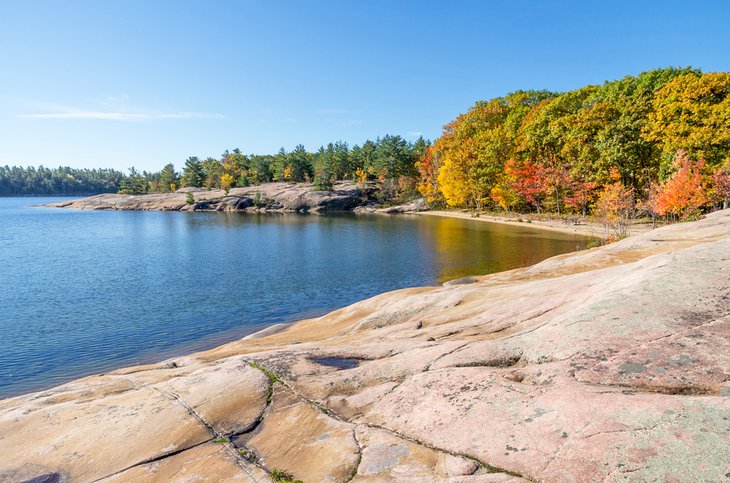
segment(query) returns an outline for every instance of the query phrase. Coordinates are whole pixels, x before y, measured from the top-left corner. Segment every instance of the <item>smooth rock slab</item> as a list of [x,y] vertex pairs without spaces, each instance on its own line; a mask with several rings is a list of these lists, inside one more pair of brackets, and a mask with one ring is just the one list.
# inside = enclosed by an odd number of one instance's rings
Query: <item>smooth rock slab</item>
[[352,481],[363,482],[409,481],[446,481],[449,477],[473,475],[479,468],[478,463],[472,460],[442,452],[438,452],[393,435],[386,431],[359,425],[356,429],[356,436],[362,448],[362,456],[357,473]]
[[242,483],[270,483],[271,480],[266,472],[255,466],[236,459],[224,445],[216,443],[207,443],[152,463],[140,465],[100,481],[107,482],[138,482],[143,483],[168,482],[185,483],[189,482],[212,483]]
[[263,465],[271,471],[275,468],[287,471],[305,482],[338,482],[346,480],[356,467],[359,456],[359,449],[353,433],[353,426],[330,417],[311,404],[302,401],[289,389],[276,383],[271,406],[267,411],[263,421],[253,436],[244,445],[256,454]]
[[[654,393],[627,393],[618,388],[585,385],[560,376],[547,386],[520,383],[505,378],[506,370],[470,366],[470,368],[451,368],[420,374],[409,379],[381,400],[362,420],[372,424],[383,425],[433,446],[474,456],[494,466],[508,469],[530,478],[548,481],[584,481],[620,478],[629,473],[638,480],[717,481],[730,471],[727,442],[730,437],[730,398],[674,396]],[[694,463],[688,465],[681,461],[669,462],[681,457]]]
[[269,389],[269,379],[261,372],[238,358],[231,358],[218,364],[200,369],[188,375],[172,379],[154,386],[164,392],[180,398],[194,410],[196,414],[217,432],[226,435],[233,435],[249,430],[254,425],[266,406]]
[[42,467],[47,472],[58,472],[65,475],[72,481],[90,481],[107,476],[146,461],[199,444],[211,438],[209,430],[189,414],[181,404],[151,388],[143,388],[78,404],[72,401],[50,405],[20,416],[10,411],[0,413],[0,468],[9,471],[18,471],[26,468],[36,471]]

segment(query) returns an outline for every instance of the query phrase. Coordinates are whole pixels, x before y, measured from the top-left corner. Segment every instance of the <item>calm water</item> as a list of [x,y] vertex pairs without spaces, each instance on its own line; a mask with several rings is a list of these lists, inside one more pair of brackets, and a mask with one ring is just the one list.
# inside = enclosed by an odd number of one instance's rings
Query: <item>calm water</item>
[[583,248],[585,239],[525,228],[433,217],[262,215],[228,213],[86,212],[30,206],[60,198],[0,198],[0,397],[46,388],[67,380],[121,366],[151,361],[213,346],[240,337],[264,325],[315,316],[391,289],[440,283],[450,279],[525,266],[550,256]]

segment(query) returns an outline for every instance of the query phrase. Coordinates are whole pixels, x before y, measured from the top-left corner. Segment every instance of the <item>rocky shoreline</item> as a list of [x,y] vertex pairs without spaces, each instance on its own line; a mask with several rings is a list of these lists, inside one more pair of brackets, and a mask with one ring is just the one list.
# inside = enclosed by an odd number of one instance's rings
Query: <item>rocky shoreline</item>
[[[156,193],[140,195],[102,194],[84,198],[53,203],[46,206],[54,207],[87,210],[172,211],[242,211],[265,212],[315,212],[350,211],[391,213],[423,210],[427,208],[422,200],[401,207],[375,208],[374,194],[378,191],[372,183],[359,185],[351,182],[339,182],[329,191],[316,191],[311,183],[299,183],[277,182],[242,188],[233,188],[227,193],[218,189],[211,190],[199,188],[184,188],[172,193]],[[190,204],[187,199],[191,193],[194,201]]]
[[127,368],[86,378],[45,391],[0,401],[0,481],[272,481],[272,476],[287,474],[303,481],[428,481],[461,482],[549,481],[724,481],[730,472],[730,209],[696,222],[668,226],[603,247],[554,257],[531,267],[479,277],[440,287],[413,288],[383,294],[315,319],[299,322],[278,333],[263,333],[207,351],[151,365]]
[[[529,220],[505,215],[483,214],[477,217],[472,213],[461,210],[431,210],[423,197],[401,205],[382,207],[374,200],[377,189],[374,184],[357,184],[350,182],[339,182],[330,191],[315,191],[311,183],[297,183],[277,182],[242,188],[232,188],[228,194],[221,190],[210,190],[198,188],[183,188],[173,193],[157,193],[141,195],[101,194],[78,199],[60,201],[46,205],[50,207],[86,210],[160,211],[249,212],[253,213],[268,212],[322,213],[333,212],[352,212],[359,215],[382,214],[386,215],[405,214],[418,214],[522,226],[528,223],[533,228],[597,238],[604,229],[597,224],[585,220],[569,223],[564,220]],[[650,230],[652,224],[635,224],[630,227],[630,233],[635,234]],[[188,204],[188,193],[192,193],[195,201]]]

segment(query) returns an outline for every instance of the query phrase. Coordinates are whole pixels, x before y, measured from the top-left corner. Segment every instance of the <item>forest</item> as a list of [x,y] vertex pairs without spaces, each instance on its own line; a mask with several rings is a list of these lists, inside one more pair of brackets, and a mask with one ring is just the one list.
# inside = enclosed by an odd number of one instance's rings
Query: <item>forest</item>
[[704,73],[694,68],[663,68],[562,93],[540,90],[518,91],[476,104],[444,126],[442,135],[432,143],[421,138],[412,143],[397,135],[388,135],[350,147],[345,141],[332,142],[312,153],[299,144],[293,150],[264,155],[246,154],[235,148],[216,158],[188,157],[179,173],[171,163],[158,172],[95,170],[0,167],[0,195],[116,192],[131,194],[174,191],[185,186],[229,189],[274,181],[313,182],[314,189],[327,190],[338,180],[375,183],[382,203],[403,201],[422,194],[431,206],[564,216],[593,216],[620,230],[627,220],[646,215],[667,220],[692,219],[704,211],[728,206],[730,199],[730,73]]
[[242,187],[275,181],[300,182],[311,182],[317,190],[329,190],[337,180],[350,180],[358,182],[376,181],[383,201],[417,196],[418,163],[425,154],[429,143],[422,138],[410,143],[399,135],[386,135],[351,147],[345,142],[339,141],[322,146],[315,152],[309,152],[300,143],[290,153],[282,148],[278,153],[267,155],[245,155],[238,149],[226,151],[218,158],[210,157],[202,160],[197,157],[189,157],[185,162],[181,173],[176,172],[174,165],[169,163],[158,173],[141,173],[132,168],[122,181],[119,189],[121,193],[137,194],[147,192],[169,192],[181,187],[202,187],[229,190],[234,187]]
[[35,167],[0,166],[0,196],[53,195],[82,195],[112,192],[117,192],[125,176],[122,172],[111,169],[75,169],[67,167],[49,168],[43,166]]
[[693,68],[664,68],[562,93],[543,91],[516,91],[505,96],[477,103],[444,127],[443,132],[418,163],[419,189],[431,204],[480,210],[489,209],[542,213],[594,215],[616,221],[641,214],[672,219],[690,219],[704,210],[727,206],[730,193],[730,73],[703,73]]
[[338,141],[322,146],[315,152],[307,151],[301,143],[289,152],[282,148],[275,154],[243,154],[240,149],[227,150],[218,158],[210,157],[203,159],[188,157],[179,173],[171,162],[157,172],[139,171],[132,166],[127,174],[112,170],[80,170],[64,167],[54,169],[44,168],[0,167],[0,195],[85,194],[116,192],[127,194],[141,194],[155,192],[172,192],[181,187],[200,187],[226,190],[275,181],[312,182],[315,189],[329,190],[337,180],[376,181],[379,187],[378,194],[382,201],[417,197],[418,162],[425,154],[429,143],[422,138],[410,142],[397,135],[386,135],[351,147],[346,142]]

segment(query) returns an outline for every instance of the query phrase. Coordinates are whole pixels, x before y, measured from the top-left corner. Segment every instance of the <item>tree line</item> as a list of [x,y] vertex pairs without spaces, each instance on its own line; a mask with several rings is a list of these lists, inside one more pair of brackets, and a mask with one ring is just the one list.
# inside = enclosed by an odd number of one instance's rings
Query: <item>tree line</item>
[[173,164],[168,164],[158,173],[139,172],[131,167],[129,174],[123,178],[119,188],[120,193],[138,194],[149,192],[170,192],[182,187],[198,187],[228,190],[235,187],[243,187],[277,181],[300,182],[311,182],[317,190],[329,190],[338,180],[351,180],[357,182],[375,182],[379,188],[378,192],[384,201],[417,196],[417,164],[430,144],[421,137],[412,143],[397,135],[387,135],[350,147],[347,142],[339,141],[322,146],[315,152],[307,151],[301,143],[289,152],[282,148],[278,153],[270,155],[243,154],[239,148],[224,152],[219,158],[209,157],[205,159],[190,156],[184,163],[182,172],[178,173]]
[[93,194],[111,192],[117,192],[124,177],[122,172],[111,169],[75,169],[68,167],[48,168],[43,166],[35,167],[0,166],[0,196],[49,195],[57,194],[70,195]]
[[202,159],[190,156],[184,163],[182,171],[178,172],[172,163],[166,165],[159,171],[140,171],[131,166],[126,174],[112,169],[86,169],[31,167],[0,167],[0,195],[85,194],[116,192],[124,194],[138,194],[175,191],[182,187],[196,187],[229,190],[234,187],[244,187],[273,181],[312,182],[315,189],[326,190],[331,188],[336,181],[347,180],[377,183],[382,200],[405,199],[418,195],[417,186],[418,172],[416,166],[430,144],[421,137],[412,143],[397,135],[386,135],[351,147],[344,141],[330,142],[312,153],[299,144],[289,153],[283,148],[275,154],[243,154],[240,149],[226,150],[219,158],[209,157]]
[[618,80],[561,93],[545,91],[517,91],[501,97],[479,102],[444,127],[443,132],[417,163],[420,176],[419,189],[431,204],[473,209],[500,209],[521,212],[575,213],[610,218],[614,222],[639,210],[651,215],[687,219],[710,207],[727,206],[730,195],[730,73],[706,73],[690,68],[663,68]]

